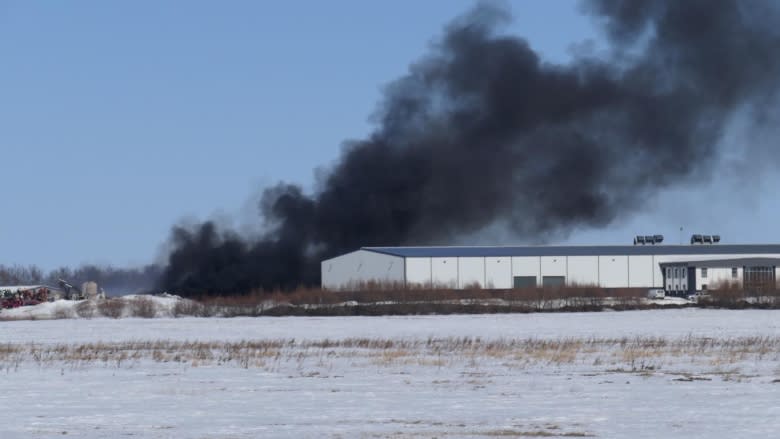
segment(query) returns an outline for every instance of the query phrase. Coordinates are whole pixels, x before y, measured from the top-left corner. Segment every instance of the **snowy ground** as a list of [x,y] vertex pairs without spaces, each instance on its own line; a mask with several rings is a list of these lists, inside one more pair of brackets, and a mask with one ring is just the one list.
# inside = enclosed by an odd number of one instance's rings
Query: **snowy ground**
[[100,316],[100,304],[122,302],[123,304],[120,317],[133,317],[133,304],[142,301],[148,302],[151,306],[154,316],[149,317],[173,317],[173,309],[177,302],[185,300],[178,296],[163,294],[165,295],[126,295],[118,298],[91,300],[68,300],[62,299],[35,305],[6,309],[0,309],[0,321],[19,320],[45,320],[71,318],[79,318],[84,312],[79,309],[86,307],[95,316]]
[[[0,321],[23,320],[44,320],[93,317],[113,317],[117,318],[138,317],[175,317],[177,305],[189,304],[198,306],[193,302],[175,295],[162,294],[160,295],[127,295],[107,300],[59,300],[28,306],[0,310]],[[648,305],[678,307],[696,303],[684,298],[666,297],[661,299],[641,299],[640,305]],[[463,299],[461,300],[446,300],[438,303],[472,305],[510,306],[510,302],[500,299]],[[358,302],[348,301],[343,303],[318,305],[314,304],[297,305],[304,308],[321,308],[351,306],[357,306]],[[547,301],[544,309],[561,309],[568,304],[563,300]],[[607,308],[621,305],[618,299],[604,298],[603,305]],[[114,316],[107,314],[112,306],[103,307],[108,304],[119,305],[118,315]],[[541,308],[541,303],[525,300],[524,305],[532,308]],[[392,305],[398,302],[374,302],[367,305]],[[268,302],[260,306],[268,309],[278,304]],[[225,309],[218,310],[213,315],[225,317]],[[148,307],[139,309],[138,305],[148,303]],[[423,304],[428,302],[405,302],[409,304]],[[186,315],[197,315],[190,313]]]
[[526,437],[686,438],[777,437],[780,419],[780,312],[681,309],[621,312],[407,317],[179,319],[78,319],[0,322],[0,438],[55,437],[247,438],[268,437]]

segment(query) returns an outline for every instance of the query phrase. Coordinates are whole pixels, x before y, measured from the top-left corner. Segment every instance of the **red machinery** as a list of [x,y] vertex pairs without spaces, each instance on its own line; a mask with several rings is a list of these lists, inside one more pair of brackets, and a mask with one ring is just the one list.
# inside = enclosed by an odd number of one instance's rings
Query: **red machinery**
[[30,305],[36,305],[48,301],[49,291],[46,287],[40,287],[38,288],[32,288],[24,290],[20,290],[12,291],[8,290],[0,292],[0,308],[13,308]]

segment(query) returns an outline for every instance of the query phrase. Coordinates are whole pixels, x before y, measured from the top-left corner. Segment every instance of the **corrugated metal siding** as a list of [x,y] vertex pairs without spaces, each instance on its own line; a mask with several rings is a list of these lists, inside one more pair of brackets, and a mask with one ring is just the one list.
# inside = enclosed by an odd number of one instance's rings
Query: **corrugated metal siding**
[[324,289],[341,289],[358,283],[372,281],[394,283],[404,283],[404,258],[362,250],[359,250],[326,260],[321,263],[321,284]]

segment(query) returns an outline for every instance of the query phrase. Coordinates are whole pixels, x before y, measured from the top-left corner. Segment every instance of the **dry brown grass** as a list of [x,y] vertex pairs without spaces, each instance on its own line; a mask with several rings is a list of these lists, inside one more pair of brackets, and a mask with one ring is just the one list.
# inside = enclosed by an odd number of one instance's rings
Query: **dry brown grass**
[[194,317],[206,317],[205,309],[204,305],[198,302],[191,300],[187,299],[183,299],[176,302],[172,309],[172,313],[174,317],[183,317],[187,316]]
[[90,300],[85,300],[78,304],[75,308],[75,312],[78,317],[89,319],[95,317],[97,313],[97,306],[95,302]]
[[[362,315],[452,313],[529,312],[540,311],[591,311],[600,310],[607,306],[617,309],[633,309],[642,306],[642,299],[647,291],[643,289],[606,289],[591,285],[571,285],[564,287],[501,289],[481,288],[475,284],[462,289],[430,285],[415,285],[405,286],[393,284],[364,283],[343,291],[334,291],[302,287],[290,292],[256,290],[245,296],[215,297],[203,297],[197,300],[205,307],[196,313],[203,315],[238,316],[281,315]],[[182,310],[182,315],[195,315],[188,312]]]
[[437,368],[459,366],[478,371],[484,364],[497,364],[515,371],[534,367],[558,367],[579,366],[611,372],[649,374],[670,365],[695,364],[698,369],[709,368],[711,374],[728,372],[732,376],[741,376],[738,369],[741,362],[780,361],[780,337],[767,336],[721,339],[689,337],[674,339],[646,337],[629,338],[515,339],[484,340],[470,337],[417,339],[358,338],[309,340],[275,339],[249,340],[234,342],[198,342],[165,340],[42,345],[33,343],[0,345],[0,370],[13,370],[23,363],[31,362],[41,367],[64,367],[79,368],[97,364],[118,367],[131,366],[142,361],[162,363],[179,363],[194,366],[219,365],[275,371],[282,365],[291,364],[302,371],[305,364],[315,364],[325,369],[336,367],[337,362],[378,367],[407,365]]
[[780,308],[780,290],[775,286],[768,285],[764,288],[756,290],[746,290],[741,282],[732,281],[718,283],[711,286],[707,293],[707,295],[700,300],[700,304],[704,306],[712,306],[733,309],[738,309],[751,307],[766,308]]
[[55,308],[52,314],[52,318],[55,319],[67,319],[75,317],[73,311],[69,308],[60,306],[56,308]]
[[154,301],[150,297],[139,296],[129,301],[129,308],[130,312],[133,317],[148,318],[154,318],[157,313],[157,308]]
[[97,309],[99,313],[103,316],[116,319],[122,317],[126,305],[123,299],[115,298],[111,298],[109,299],[102,300],[97,303]]
[[525,430],[505,429],[500,430],[492,430],[484,432],[479,432],[478,436],[497,437],[595,437],[591,434],[582,432],[561,432],[546,430],[535,430],[529,431]]

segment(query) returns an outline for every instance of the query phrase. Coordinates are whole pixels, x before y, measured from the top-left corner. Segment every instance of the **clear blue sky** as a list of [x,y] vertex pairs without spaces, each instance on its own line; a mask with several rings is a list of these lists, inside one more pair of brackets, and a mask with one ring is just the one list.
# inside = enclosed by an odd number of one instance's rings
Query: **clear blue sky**
[[[0,0],[0,168],[2,172],[2,214],[0,218],[0,264],[38,264],[45,268],[86,263],[138,265],[154,261],[161,253],[171,225],[182,220],[228,219],[239,225],[252,222],[254,198],[263,186],[282,180],[311,186],[315,168],[336,161],[342,140],[363,136],[371,129],[370,117],[384,84],[403,74],[450,19],[468,9],[474,2],[457,0],[372,2],[360,1],[148,1],[114,2],[97,1],[41,2]],[[780,241],[771,227],[779,216],[777,207],[762,207],[761,198],[743,195],[762,188],[757,181],[723,180],[680,192],[665,193],[650,201],[646,211],[605,231],[576,231],[568,243],[628,242],[634,233],[665,233],[676,242],[679,224],[693,231],[722,233],[726,242]],[[553,62],[566,62],[572,44],[599,37],[588,19],[579,15],[575,1],[512,2],[515,19],[511,32],[528,37],[533,47]],[[735,202],[728,216],[717,212]]]

